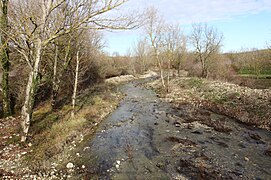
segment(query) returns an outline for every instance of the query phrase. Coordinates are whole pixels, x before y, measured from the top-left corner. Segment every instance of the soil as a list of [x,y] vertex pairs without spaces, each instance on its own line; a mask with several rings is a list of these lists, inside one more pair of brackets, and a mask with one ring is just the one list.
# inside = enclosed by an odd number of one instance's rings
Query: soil
[[213,112],[210,108],[196,107],[188,103],[178,103],[180,104],[169,103],[161,100],[153,90],[145,88],[143,84],[151,80],[147,79],[145,80],[137,80],[122,86],[121,91],[126,94],[118,109],[99,125],[96,133],[81,147],[80,156],[74,160],[77,167],[84,167],[84,170],[80,171],[74,173],[74,179],[188,179],[271,179],[271,132],[267,130],[245,125],[228,116]]

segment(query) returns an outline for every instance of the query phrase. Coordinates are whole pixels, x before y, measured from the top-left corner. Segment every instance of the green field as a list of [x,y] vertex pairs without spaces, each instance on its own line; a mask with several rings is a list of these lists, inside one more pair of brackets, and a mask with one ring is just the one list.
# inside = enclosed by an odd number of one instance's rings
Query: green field
[[245,78],[261,79],[271,79],[271,74],[262,74],[258,75],[254,74],[240,74],[237,76]]

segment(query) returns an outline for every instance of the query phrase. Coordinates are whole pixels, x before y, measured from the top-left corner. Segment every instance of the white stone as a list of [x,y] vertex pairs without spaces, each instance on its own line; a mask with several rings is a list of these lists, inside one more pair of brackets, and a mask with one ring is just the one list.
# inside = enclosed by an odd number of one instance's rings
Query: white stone
[[119,166],[121,162],[121,161],[117,160],[116,162]]
[[82,165],[82,169],[85,169],[85,165]]
[[119,169],[120,165],[118,164],[117,163],[115,167],[118,169]]
[[72,169],[74,167],[73,163],[69,163],[65,166],[69,169]]
[[83,151],[87,151],[85,150],[90,149],[90,147],[84,147]]

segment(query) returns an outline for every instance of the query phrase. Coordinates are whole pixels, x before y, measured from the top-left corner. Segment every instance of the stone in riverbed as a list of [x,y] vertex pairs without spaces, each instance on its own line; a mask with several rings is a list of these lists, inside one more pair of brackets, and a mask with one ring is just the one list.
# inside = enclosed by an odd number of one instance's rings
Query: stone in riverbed
[[72,169],[74,167],[73,163],[69,163],[66,165],[67,169]]

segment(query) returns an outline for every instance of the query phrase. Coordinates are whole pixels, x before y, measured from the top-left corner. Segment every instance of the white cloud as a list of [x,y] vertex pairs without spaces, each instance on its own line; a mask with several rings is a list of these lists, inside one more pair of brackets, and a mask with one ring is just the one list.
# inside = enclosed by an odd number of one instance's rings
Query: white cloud
[[[217,20],[221,22],[235,22],[231,19],[243,19],[237,17],[244,16],[253,17],[252,14],[259,14],[262,12],[267,12],[271,15],[271,0],[130,0],[119,8],[124,12],[121,13],[135,11],[142,12],[146,8],[152,6],[156,7],[164,17],[167,22],[180,23],[185,30],[186,27],[188,32],[191,23],[200,22],[209,22]],[[262,29],[256,29],[251,28],[245,33],[241,32],[235,29],[241,27],[245,29],[248,27],[237,26],[239,27],[234,26],[227,33],[223,32],[227,41],[228,45],[225,49],[235,49],[246,46],[256,47],[255,46],[262,48],[264,46],[259,44],[265,44],[266,39],[265,35],[262,35],[269,26],[267,21],[265,28],[262,21],[261,26]],[[123,56],[126,52],[126,49],[132,48],[137,39],[141,38],[142,34],[141,29],[137,30],[129,31],[120,31],[112,33],[105,33],[105,36],[108,40],[106,51],[110,52],[119,51]],[[258,34],[254,32],[262,32],[262,34]],[[257,22],[253,22],[257,27]],[[234,35],[239,32],[238,36]]]
[[271,11],[271,0],[131,0],[125,5],[127,9],[128,8],[133,9],[137,8],[140,9],[145,8],[149,6],[153,6],[157,8],[164,16],[166,20],[178,22],[182,24],[189,24],[195,22],[206,22],[216,20],[222,20],[229,19],[235,16],[250,14],[255,14],[264,11]]

